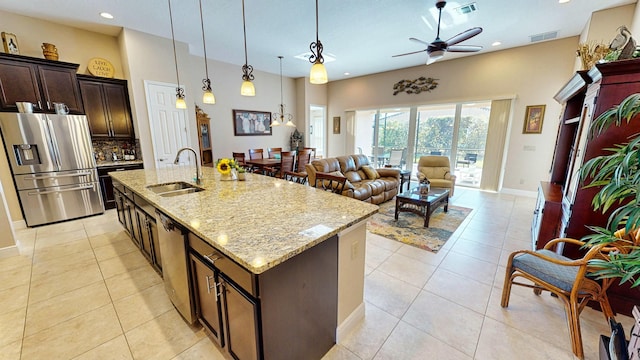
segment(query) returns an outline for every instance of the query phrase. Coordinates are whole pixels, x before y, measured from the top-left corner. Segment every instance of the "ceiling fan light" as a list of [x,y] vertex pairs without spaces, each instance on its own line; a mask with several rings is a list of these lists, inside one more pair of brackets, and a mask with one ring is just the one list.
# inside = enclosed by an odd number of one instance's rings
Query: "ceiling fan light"
[[255,96],[255,89],[254,85],[251,81],[247,80],[244,80],[241,87],[241,95],[244,96]]
[[433,60],[434,61],[441,59],[444,55],[445,51],[443,50],[435,50],[430,53],[429,54],[429,58]]
[[328,81],[328,77],[326,69],[322,63],[318,62],[317,62],[313,64],[313,65],[310,72],[310,83],[313,84],[326,84]]
[[203,94],[203,103],[208,104],[215,104],[216,102],[215,96],[214,95],[211,89],[207,89],[209,90],[205,90]]

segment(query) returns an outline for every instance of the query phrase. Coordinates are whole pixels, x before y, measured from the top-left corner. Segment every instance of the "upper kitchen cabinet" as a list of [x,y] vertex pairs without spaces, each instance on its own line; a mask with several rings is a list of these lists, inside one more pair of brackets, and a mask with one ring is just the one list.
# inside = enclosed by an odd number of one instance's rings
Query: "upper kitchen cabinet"
[[77,75],[84,106],[89,123],[92,137],[121,138],[133,138],[134,136],[131,111],[126,80],[103,78],[84,75]]
[[64,103],[72,114],[83,114],[84,110],[76,77],[78,64],[55,61],[10,54],[0,53],[0,111],[9,112],[18,112],[16,102],[32,102],[36,112],[55,112],[54,103]]

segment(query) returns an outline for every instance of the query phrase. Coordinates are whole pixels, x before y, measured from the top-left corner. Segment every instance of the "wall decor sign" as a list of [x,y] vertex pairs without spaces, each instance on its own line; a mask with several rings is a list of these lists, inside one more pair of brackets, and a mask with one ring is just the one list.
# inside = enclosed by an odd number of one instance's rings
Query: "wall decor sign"
[[429,92],[435,89],[438,85],[437,79],[429,77],[421,77],[414,80],[402,80],[393,85],[393,90],[394,90],[393,94],[394,96],[401,92],[405,92],[408,94],[418,94],[422,92]]
[[333,117],[333,134],[340,134],[340,126],[341,126],[340,122],[341,118],[339,117]]
[[113,66],[108,60],[101,58],[92,58],[88,61],[87,68],[90,74],[96,76],[108,78],[113,78],[115,71]]
[[526,110],[523,130],[523,134],[540,134],[542,131],[542,127],[544,118],[544,114],[546,105],[535,105],[531,106],[527,106]]
[[268,135],[272,135],[271,118],[271,113],[267,112],[246,110],[233,110],[234,136],[247,136]]
[[19,55],[20,54],[16,35],[11,33],[3,32],[2,31],[1,35],[5,53],[14,54]]

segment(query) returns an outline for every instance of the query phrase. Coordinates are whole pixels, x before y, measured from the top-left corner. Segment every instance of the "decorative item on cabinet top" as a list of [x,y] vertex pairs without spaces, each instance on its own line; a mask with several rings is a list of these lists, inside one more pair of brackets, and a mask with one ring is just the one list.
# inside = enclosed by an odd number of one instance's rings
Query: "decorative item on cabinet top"
[[92,75],[102,77],[109,78],[113,78],[115,73],[114,67],[108,60],[101,58],[96,57],[89,60],[87,67],[88,72]]
[[3,32],[1,34],[4,50],[5,52],[11,54],[16,54],[16,55],[20,54],[16,35],[11,33]]
[[43,55],[45,59],[52,60],[56,60],[56,62],[59,58],[59,56],[58,51],[55,45],[50,43],[42,43],[41,48],[43,51]]

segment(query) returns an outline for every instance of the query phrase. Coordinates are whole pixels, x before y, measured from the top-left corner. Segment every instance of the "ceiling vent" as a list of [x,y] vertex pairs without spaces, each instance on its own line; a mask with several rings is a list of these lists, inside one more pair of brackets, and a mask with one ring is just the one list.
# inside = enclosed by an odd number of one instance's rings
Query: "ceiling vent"
[[455,9],[458,13],[463,15],[468,14],[472,12],[474,12],[478,10],[478,7],[476,2],[474,2],[455,8]]
[[553,31],[549,32],[533,35],[530,36],[530,40],[532,43],[541,41],[553,39],[557,37],[558,31]]

